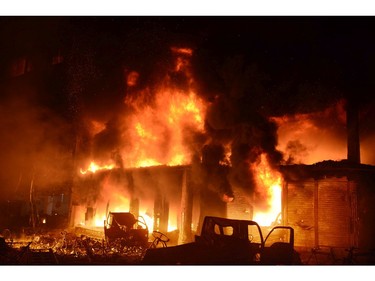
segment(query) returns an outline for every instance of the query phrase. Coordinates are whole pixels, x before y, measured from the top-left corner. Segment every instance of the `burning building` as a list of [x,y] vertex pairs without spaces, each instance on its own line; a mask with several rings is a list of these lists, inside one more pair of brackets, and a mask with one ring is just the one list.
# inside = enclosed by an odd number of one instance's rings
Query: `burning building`
[[[310,248],[323,246],[334,247],[372,247],[372,229],[366,222],[372,219],[373,166],[361,164],[359,145],[359,124],[355,119],[357,112],[341,108],[344,99],[334,87],[324,90],[320,84],[305,82],[317,73],[292,63],[295,55],[292,51],[275,65],[269,54],[258,58],[259,48],[267,54],[275,48],[265,43],[274,38],[287,41],[268,29],[248,46],[225,28],[213,35],[203,30],[199,37],[197,31],[185,26],[181,36],[163,33],[162,20],[153,18],[148,21],[125,18],[112,19],[72,18],[60,19],[52,31],[59,31],[56,37],[45,36],[40,42],[34,38],[27,38],[32,44],[14,52],[10,51],[12,44],[4,44],[13,55],[3,61],[4,108],[11,108],[15,114],[10,114],[3,129],[7,132],[3,148],[10,146],[15,151],[4,153],[19,170],[2,176],[7,185],[16,187],[17,194],[22,190],[27,203],[50,216],[64,216],[67,227],[102,228],[109,211],[130,212],[145,219],[150,231],[155,230],[175,235],[175,243],[189,242],[199,230],[203,219],[206,215],[254,220],[266,228],[277,223],[295,227],[296,246]],[[318,134],[319,126],[339,135],[338,140],[319,154],[315,145],[305,145],[311,140],[329,143],[328,138]],[[318,125],[306,122],[306,113],[316,113],[323,108],[328,109]],[[241,35],[254,19],[238,19],[236,27]],[[330,83],[317,79],[322,84],[331,86],[331,67],[323,70]],[[238,53],[229,48],[223,38],[240,46]],[[188,19],[197,25],[207,22],[201,19]],[[240,55],[247,47],[255,53],[250,55]],[[348,145],[345,149],[345,132],[349,132]],[[301,134],[315,128],[306,139]],[[24,134],[11,134],[13,127]],[[346,158],[342,151],[348,151],[347,160],[335,161]],[[369,152],[369,141],[362,151]],[[130,29],[126,23],[141,27]],[[333,103],[339,111],[330,111]],[[297,137],[289,138],[291,130]],[[218,24],[216,19],[207,26]],[[283,70],[284,63],[291,72]],[[279,146],[284,139],[287,146]]]
[[349,102],[346,106],[347,152],[347,159],[339,161],[328,160],[310,165],[289,165],[281,167],[284,179],[282,200],[283,208],[283,217],[284,223],[293,226],[296,232],[296,246],[319,249],[323,247],[343,249],[353,248],[368,249],[373,249],[374,245],[373,235],[374,229],[371,224],[374,213],[372,201],[374,193],[373,189],[375,170],[373,165],[360,164],[359,112],[357,105]]
[[[262,223],[271,224],[280,214],[280,193],[281,175],[276,172],[275,162],[281,159],[281,153],[274,147],[276,135],[276,127],[264,117],[255,113],[251,115],[259,124],[238,124],[236,131],[231,128],[233,121],[228,120],[230,127],[220,129],[215,127],[221,121],[220,110],[228,105],[218,95],[212,100],[204,99],[197,94],[197,85],[191,69],[191,58],[194,53],[193,49],[170,47],[171,63],[165,74],[156,85],[141,87],[137,84],[142,75],[134,70],[126,72],[125,80],[128,92],[124,100],[124,108],[116,117],[105,124],[99,124],[94,120],[89,120],[91,139],[87,153],[78,156],[88,168],[81,170],[73,188],[73,206],[83,205],[83,210],[73,222],[93,226],[101,226],[109,210],[131,211],[145,218],[149,223],[149,229],[166,232],[178,231],[178,243],[190,242],[199,230],[205,216],[234,217],[245,219],[260,218],[254,213],[263,213]],[[238,190],[245,201],[244,211],[236,207],[228,210],[228,205],[236,205],[234,190]],[[207,123],[207,115],[211,115],[212,123]],[[271,205],[272,210],[271,219],[267,216]],[[276,205],[268,202],[271,195]]]
[[[124,101],[125,108],[113,123],[102,124],[100,131],[94,133],[89,152],[91,157],[107,164],[102,166],[92,161],[87,169],[81,169],[79,179],[75,183],[73,190],[73,200],[77,205],[84,204],[91,210],[95,210],[94,214],[90,211],[91,220],[97,220],[101,226],[109,210],[117,210],[130,211],[145,218],[150,224],[149,229],[165,232],[179,231],[179,242],[187,242],[193,239],[193,232],[197,230],[205,215],[212,214],[226,216],[225,203],[233,199],[232,190],[227,178],[228,168],[224,163],[226,155],[223,146],[213,144],[206,134],[204,127],[204,117],[207,105],[194,91],[194,81],[190,71],[190,58],[193,53],[192,49],[171,47],[174,64],[155,91],[149,88],[135,89],[140,74],[134,71],[127,72],[126,81],[129,92]],[[89,222],[86,214],[85,224],[93,225],[93,221]],[[87,155],[81,157],[86,160]]]

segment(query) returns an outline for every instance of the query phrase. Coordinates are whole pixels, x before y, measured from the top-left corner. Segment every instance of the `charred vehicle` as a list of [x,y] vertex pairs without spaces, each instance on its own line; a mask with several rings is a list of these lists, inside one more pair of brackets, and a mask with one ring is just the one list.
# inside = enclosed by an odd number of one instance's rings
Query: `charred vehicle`
[[216,265],[220,264],[229,265],[241,265],[252,264],[259,265],[263,264],[268,265],[300,264],[299,254],[294,250],[294,229],[288,226],[277,226],[272,229],[264,240],[261,228],[255,221],[247,220],[237,220],[208,216],[204,218],[201,234],[195,236],[195,241],[190,243],[164,248],[148,249],[143,259],[143,264],[156,264],[173,265],[177,264],[186,265]]
[[105,238],[108,243],[112,243],[121,240],[123,245],[132,246],[137,246],[148,247],[149,245],[148,229],[147,225],[144,220],[140,216],[137,220],[132,213],[126,212],[109,212],[107,218],[104,222],[104,232]]

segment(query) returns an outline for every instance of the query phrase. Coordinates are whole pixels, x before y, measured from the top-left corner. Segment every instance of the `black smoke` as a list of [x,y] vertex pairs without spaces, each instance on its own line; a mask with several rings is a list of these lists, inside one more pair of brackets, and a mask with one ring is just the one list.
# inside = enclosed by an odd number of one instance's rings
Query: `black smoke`
[[[214,139],[224,144],[230,144],[232,148],[231,160],[233,167],[232,182],[251,191],[255,187],[254,176],[248,168],[250,163],[258,161],[261,153],[266,153],[270,164],[275,168],[280,164],[295,163],[292,154],[303,153],[304,147],[296,140],[290,143],[287,151],[278,151],[277,124],[273,123],[272,117],[292,116],[296,114],[307,114],[324,111],[343,100],[355,100],[360,106],[362,113],[361,117],[362,139],[371,138],[368,119],[372,113],[368,109],[373,100],[371,92],[375,86],[370,78],[373,68],[374,57],[369,49],[375,42],[370,34],[374,27],[374,22],[372,18],[322,17],[226,17],[219,20],[215,18],[206,21],[205,35],[194,56],[195,76],[198,80],[199,90],[212,104],[207,115],[207,130]],[[319,120],[321,128],[340,131],[343,124],[333,122],[341,119],[336,117],[328,120]]]
[[[358,99],[361,111],[362,138],[371,141],[373,134],[373,93],[374,39],[372,35],[374,27],[374,18],[346,17],[131,17],[6,17],[1,19],[2,79],[1,89],[4,94],[9,86],[8,69],[14,59],[25,56],[32,59],[39,70],[51,65],[48,59],[42,60],[43,56],[50,56],[59,50],[65,59],[59,67],[61,71],[52,79],[41,71],[33,84],[33,95],[29,94],[30,88],[25,81],[27,91],[14,89],[6,93],[7,98],[1,100],[3,142],[2,173],[1,180],[7,187],[16,186],[22,170],[32,175],[31,165],[41,159],[46,163],[60,163],[57,158],[72,167],[71,159],[83,160],[92,155],[115,153],[120,140],[119,117],[133,110],[124,105],[123,99],[148,87],[150,101],[155,90],[149,85],[157,85],[167,72],[174,59],[170,51],[170,46],[187,47],[194,49],[191,64],[197,92],[209,105],[206,121],[206,135],[190,134],[186,141],[197,154],[204,144],[226,147],[231,146],[233,171],[230,177],[232,182],[251,190],[255,184],[248,165],[257,161],[261,153],[267,153],[269,162],[275,167],[284,161],[293,161],[277,149],[277,125],[269,118],[290,114],[315,112],[325,108],[344,98]],[[140,74],[136,90],[126,87],[125,78],[133,70]],[[93,136],[87,120],[95,120],[106,126],[105,130]],[[186,79],[178,75],[170,75],[171,81],[178,87],[186,87]],[[64,156],[49,155],[60,146]],[[298,148],[296,142],[289,150]],[[56,179],[60,177],[47,176]]]

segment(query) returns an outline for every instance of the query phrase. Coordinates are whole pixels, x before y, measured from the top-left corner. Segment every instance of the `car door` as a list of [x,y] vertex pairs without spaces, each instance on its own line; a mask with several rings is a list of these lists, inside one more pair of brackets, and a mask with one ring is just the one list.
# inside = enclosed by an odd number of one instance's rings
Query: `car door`
[[287,226],[277,226],[272,228],[266,237],[264,243],[264,247],[263,251],[261,255],[261,264],[280,265],[295,264],[294,237],[294,228]]

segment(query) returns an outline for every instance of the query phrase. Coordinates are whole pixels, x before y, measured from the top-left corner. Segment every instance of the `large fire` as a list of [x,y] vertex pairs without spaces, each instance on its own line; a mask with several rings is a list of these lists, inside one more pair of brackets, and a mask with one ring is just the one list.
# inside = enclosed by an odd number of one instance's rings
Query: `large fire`
[[[189,69],[189,61],[193,50],[186,48],[170,48],[176,58],[172,72],[181,74],[186,78],[187,84],[183,89],[175,86],[168,75],[159,85],[152,98],[148,88],[133,92],[125,97],[124,104],[131,109],[131,115],[124,115],[122,119],[123,129],[122,139],[123,145],[119,148],[124,168],[137,168],[164,165],[173,166],[189,164],[193,155],[189,140],[189,133],[204,133],[204,121],[206,110],[206,105],[194,91],[192,78]],[[102,226],[109,205],[110,211],[130,211],[130,199],[117,188],[103,183],[101,200],[96,202],[96,211],[93,225]],[[139,209],[139,215],[143,217],[148,225],[151,232],[153,228],[153,202],[141,202]],[[92,161],[88,168],[80,170],[81,174],[116,168],[114,164],[106,165],[100,165]],[[130,88],[136,86],[140,74],[133,70],[127,76],[126,83]],[[177,214],[169,214],[168,231],[176,230],[177,226]]]
[[140,109],[136,109],[135,114],[128,119],[129,125],[129,134],[125,141],[132,144],[131,149],[125,148],[122,154],[124,155],[123,159],[126,167],[142,167],[160,165],[181,165],[190,163],[191,157],[191,153],[186,144],[185,134],[188,129],[199,132],[203,132],[204,126],[205,105],[197,96],[194,92],[173,91],[173,89],[163,88],[156,94],[154,106],[146,105]]
[[299,164],[311,164],[328,159],[335,160],[346,159],[347,148],[346,137],[347,133],[346,128],[346,115],[343,101],[340,101],[332,106],[328,107],[324,110],[315,112],[289,115],[273,118],[278,126],[278,138],[279,144],[278,149],[285,152],[287,159],[285,159],[288,163]]
[[266,154],[262,154],[260,158],[260,162],[251,166],[256,175],[257,187],[257,191],[263,195],[267,199],[265,200],[267,203],[266,210],[254,210],[254,215],[253,220],[259,224],[263,226],[269,226],[276,222],[279,217],[281,210],[281,189],[282,191],[281,183],[282,179],[281,174],[276,171],[272,170],[266,158]]
[[[189,61],[193,50],[185,48],[171,48],[176,57],[175,65],[172,71],[183,75],[186,79],[185,87],[177,87],[168,75],[151,97],[149,88],[133,92],[125,97],[124,104],[131,109],[131,114],[124,115],[122,119],[123,132],[122,136],[122,145],[119,149],[124,168],[135,168],[165,165],[170,166],[187,165],[191,163],[194,151],[190,138],[191,134],[204,134],[204,125],[206,112],[208,105],[197,94],[194,89],[194,81],[189,70]],[[264,155],[262,155],[261,160],[258,164],[250,167],[257,176],[258,191],[264,192],[264,197],[270,209],[266,211],[262,209],[255,213],[254,220],[263,225],[270,225],[281,211],[281,177],[270,169]],[[100,197],[95,204],[95,216],[90,226],[103,226],[108,210],[126,212],[130,210],[130,199],[128,194],[104,181]],[[150,232],[152,232],[154,223],[153,212],[153,202],[140,202],[139,213],[147,223]],[[80,170],[81,174],[93,173],[103,170],[110,170],[117,167],[113,164],[100,165],[92,161],[88,168]],[[129,87],[135,87],[140,76],[136,71],[131,71],[125,81]],[[169,212],[168,232],[177,229],[178,214]],[[226,145],[225,150],[226,156],[222,164],[230,165],[230,147]],[[83,220],[84,216],[81,212],[79,222]]]

